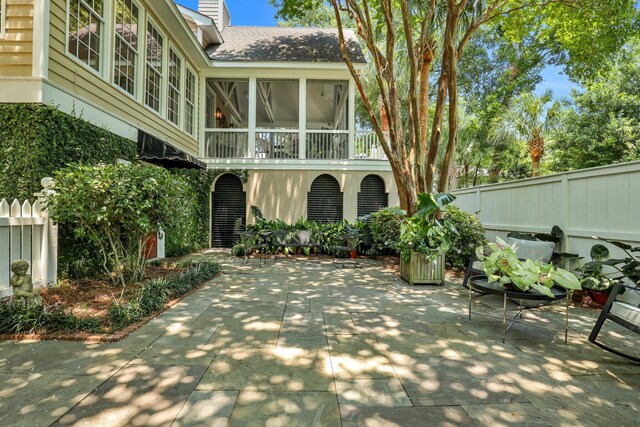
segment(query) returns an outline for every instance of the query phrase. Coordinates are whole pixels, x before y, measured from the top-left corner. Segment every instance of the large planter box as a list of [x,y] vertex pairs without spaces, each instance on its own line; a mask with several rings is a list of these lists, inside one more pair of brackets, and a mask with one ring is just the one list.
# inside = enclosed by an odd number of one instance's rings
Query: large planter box
[[400,267],[401,277],[411,285],[420,284],[431,284],[444,285],[445,267],[445,254],[439,254],[435,259],[431,261],[427,259],[426,255],[412,251],[409,262],[404,262],[401,257],[401,263]]

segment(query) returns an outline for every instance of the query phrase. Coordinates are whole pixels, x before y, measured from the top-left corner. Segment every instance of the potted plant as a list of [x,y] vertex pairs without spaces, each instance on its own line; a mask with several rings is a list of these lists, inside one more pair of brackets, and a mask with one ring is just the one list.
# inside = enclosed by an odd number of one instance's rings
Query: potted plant
[[590,253],[592,261],[584,264],[576,269],[582,274],[582,284],[585,289],[589,289],[591,298],[596,302],[601,305],[605,304],[612,289],[614,284],[618,281],[625,279],[635,284],[640,283],[640,258],[634,254],[640,252],[640,247],[633,247],[623,242],[597,238],[623,250],[626,254],[626,258],[610,259],[610,253],[608,248],[601,244],[597,244],[592,247]]
[[402,223],[400,230],[400,238],[397,248],[401,258],[401,277],[411,285],[418,284],[437,284],[444,285],[445,254],[450,248],[450,236],[457,232],[453,224],[445,218],[438,218],[438,213],[444,211],[445,206],[455,200],[455,196],[448,193],[419,193],[418,198],[418,204],[416,213]]
[[478,248],[476,252],[477,258],[481,261],[483,269],[488,278],[489,283],[498,283],[508,289],[516,291],[526,292],[532,289],[542,294],[550,297],[554,296],[550,289],[555,284],[571,291],[581,289],[581,284],[576,275],[566,270],[556,267],[552,264],[548,264],[532,260],[520,260],[511,247],[504,241],[498,237],[497,242],[488,244],[489,254],[485,254],[483,248]]

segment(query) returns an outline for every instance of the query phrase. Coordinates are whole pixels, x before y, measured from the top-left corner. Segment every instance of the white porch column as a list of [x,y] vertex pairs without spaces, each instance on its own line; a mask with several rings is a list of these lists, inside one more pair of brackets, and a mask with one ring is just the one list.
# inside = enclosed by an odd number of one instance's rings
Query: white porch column
[[256,119],[257,99],[256,101],[257,93],[257,81],[255,77],[251,77],[249,80],[249,85],[248,114],[248,158],[255,158],[256,134]]
[[348,159],[354,159],[355,143],[355,85],[354,81],[351,77],[349,80],[348,105],[348,127],[349,131],[348,148]]
[[200,75],[199,79],[198,108],[199,112],[198,119],[198,129],[199,153],[199,157],[205,157],[205,142],[206,134],[205,136],[206,116],[207,113],[206,108],[206,98],[207,94],[206,81],[206,77]]
[[299,159],[306,159],[306,104],[307,104],[306,100],[307,94],[306,85],[307,81],[306,78],[300,78],[299,83]]

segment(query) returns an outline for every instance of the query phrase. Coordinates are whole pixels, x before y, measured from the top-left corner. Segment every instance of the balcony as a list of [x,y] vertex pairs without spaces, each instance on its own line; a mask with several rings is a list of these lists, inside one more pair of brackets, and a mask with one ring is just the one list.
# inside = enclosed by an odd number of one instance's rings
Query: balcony
[[377,136],[374,132],[366,131],[360,131],[355,133],[353,150],[349,148],[350,131],[310,130],[301,133],[299,130],[287,129],[256,129],[253,133],[256,139],[250,140],[250,129],[206,129],[205,134],[204,154],[207,159],[236,159],[275,160],[327,160],[331,161],[344,160],[379,160],[383,161],[387,159]]

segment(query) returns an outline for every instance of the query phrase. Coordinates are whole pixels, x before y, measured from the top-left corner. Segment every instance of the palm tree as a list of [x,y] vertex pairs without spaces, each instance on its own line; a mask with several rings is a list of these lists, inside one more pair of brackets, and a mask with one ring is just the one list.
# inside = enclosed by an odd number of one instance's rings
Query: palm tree
[[532,176],[539,176],[541,159],[545,151],[545,141],[558,124],[564,102],[559,100],[553,100],[552,90],[548,90],[538,97],[532,92],[523,93],[514,99],[498,114],[492,126],[490,138],[495,142],[507,143],[526,142],[532,165]]

